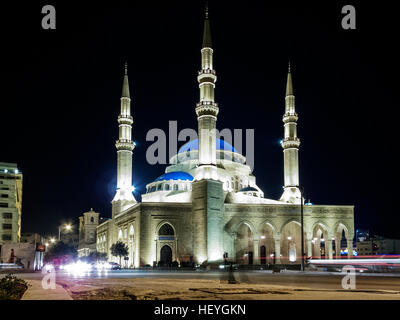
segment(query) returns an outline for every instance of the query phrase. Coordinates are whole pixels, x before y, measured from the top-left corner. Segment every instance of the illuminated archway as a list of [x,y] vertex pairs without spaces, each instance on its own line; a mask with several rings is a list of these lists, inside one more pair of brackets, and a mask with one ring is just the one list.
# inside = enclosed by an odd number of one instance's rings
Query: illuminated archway
[[286,264],[301,264],[301,226],[299,222],[292,220],[284,225],[281,230],[281,239],[280,243],[281,247],[281,263]]

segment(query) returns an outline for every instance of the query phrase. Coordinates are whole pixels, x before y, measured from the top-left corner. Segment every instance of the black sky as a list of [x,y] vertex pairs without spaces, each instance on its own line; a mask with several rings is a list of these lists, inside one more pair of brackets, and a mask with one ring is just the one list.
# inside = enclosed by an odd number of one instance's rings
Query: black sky
[[[135,195],[138,199],[146,185],[164,172],[165,166],[151,166],[145,161],[147,131],[153,128],[168,129],[168,120],[178,120],[178,129],[197,127],[194,107],[199,95],[196,77],[200,64],[200,51],[203,23],[203,3],[194,1],[132,1],[83,4],[63,1],[2,6],[1,41],[0,161],[17,163],[24,175],[22,232],[35,231],[44,234],[56,233],[60,222],[70,220],[76,224],[78,215],[92,207],[106,217],[111,216],[111,204],[116,182],[116,152],[114,144],[118,134],[117,118],[119,111],[124,60],[128,60],[134,122],[133,135],[137,145],[133,155],[133,181],[138,191]],[[399,39],[395,9],[381,1],[378,12],[375,3],[341,2],[308,2],[272,4],[266,1],[209,1],[214,53],[214,66],[217,72],[216,99],[220,106],[217,128],[255,128],[255,176],[266,197],[278,198],[282,192],[283,176],[283,155],[279,142],[283,134],[282,120],[288,58],[292,64],[297,111],[299,115],[298,134],[301,140],[300,155],[300,176],[308,197],[314,204],[355,204],[355,226],[393,237],[400,237],[399,227],[400,219],[395,204],[398,196],[397,175],[398,158],[394,154],[398,141],[398,89],[397,76],[399,50],[394,46]],[[346,4],[354,4],[357,11],[357,30],[341,29],[341,7]],[[44,4],[54,4],[57,14],[57,30],[41,29],[41,9]]]

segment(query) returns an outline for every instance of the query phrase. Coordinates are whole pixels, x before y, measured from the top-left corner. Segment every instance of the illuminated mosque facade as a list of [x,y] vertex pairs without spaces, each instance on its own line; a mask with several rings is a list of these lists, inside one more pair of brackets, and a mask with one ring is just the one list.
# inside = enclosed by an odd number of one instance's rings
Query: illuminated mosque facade
[[[201,69],[198,73],[200,100],[195,107],[198,123],[198,138],[183,145],[171,159],[165,173],[147,185],[141,202],[136,201],[132,188],[132,159],[133,151],[131,102],[127,68],[124,75],[121,102],[121,112],[118,117],[119,129],[119,138],[116,142],[117,156],[117,190],[112,203],[112,218],[96,226],[96,251],[106,252],[110,260],[119,260],[110,253],[110,246],[118,241],[124,242],[129,248],[127,264],[133,268],[148,265],[168,265],[175,261],[182,265],[186,263],[205,264],[220,264],[224,259],[242,264],[299,264],[301,257],[301,202],[305,203],[300,191],[298,156],[300,141],[297,135],[297,125],[298,115],[295,109],[295,99],[290,68],[288,72],[283,120],[284,136],[282,142],[284,165],[284,183],[283,194],[279,200],[268,199],[258,186],[245,157],[226,141],[217,138],[215,130],[219,108],[214,99],[216,73],[213,67],[213,53],[209,18],[206,10],[201,56]],[[354,206],[347,206],[309,204],[304,206],[303,238],[305,256],[333,258],[345,253],[350,258],[353,253],[354,221]],[[341,246],[341,242],[346,243],[348,248]]]

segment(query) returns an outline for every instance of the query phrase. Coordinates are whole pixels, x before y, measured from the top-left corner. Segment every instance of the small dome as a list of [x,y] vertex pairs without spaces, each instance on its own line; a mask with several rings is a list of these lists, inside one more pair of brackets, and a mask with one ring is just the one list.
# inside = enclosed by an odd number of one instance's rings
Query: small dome
[[[193,150],[198,150],[199,148],[199,143],[198,139],[195,139],[185,144],[179,149],[178,154]],[[220,139],[216,138],[216,150],[224,150],[238,153],[238,152],[232,145],[225,141]]]
[[259,192],[260,191],[256,189],[256,188],[248,186],[249,187],[245,187],[241,189],[240,188],[240,192],[244,192],[251,191]]
[[154,180],[154,182],[160,181],[175,180],[186,180],[193,181],[193,176],[185,172],[181,171],[175,171],[173,172],[165,173]]

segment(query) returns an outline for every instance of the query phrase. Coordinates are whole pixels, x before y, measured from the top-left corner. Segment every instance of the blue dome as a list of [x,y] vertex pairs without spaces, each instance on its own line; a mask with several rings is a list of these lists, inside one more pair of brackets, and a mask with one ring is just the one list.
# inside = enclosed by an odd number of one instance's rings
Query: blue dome
[[175,171],[173,172],[165,173],[154,180],[154,182],[160,181],[171,180],[186,180],[193,181],[193,176],[185,172],[181,171]]
[[[220,139],[216,138],[216,150],[225,150],[234,152],[238,153],[238,152],[232,145],[225,141]],[[199,149],[199,144],[198,139],[195,139],[191,141],[182,146],[179,150],[178,153],[183,153],[188,151],[197,150]]]
[[240,192],[253,191],[259,192],[258,191],[256,188],[252,187],[245,187],[241,189],[240,188]]

